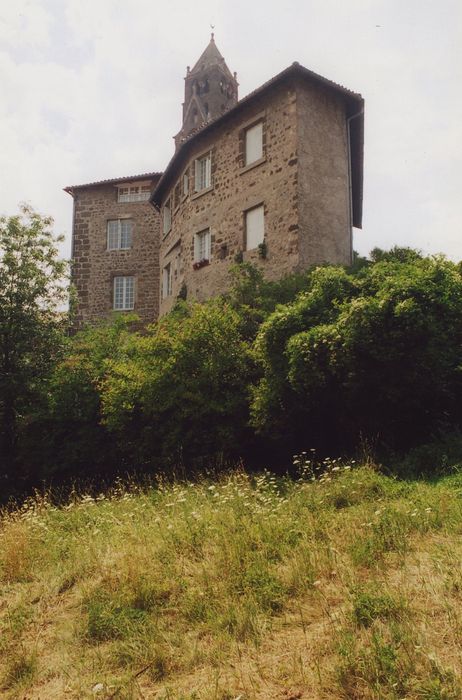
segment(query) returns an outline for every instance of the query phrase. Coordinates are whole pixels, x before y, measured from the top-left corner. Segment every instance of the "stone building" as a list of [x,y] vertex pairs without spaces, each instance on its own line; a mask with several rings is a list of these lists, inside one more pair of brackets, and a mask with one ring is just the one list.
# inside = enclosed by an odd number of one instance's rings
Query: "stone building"
[[[216,46],[214,36],[194,67],[186,70],[182,128],[175,137],[175,152],[163,175],[158,173],[66,189],[74,195],[74,277],[79,297],[80,321],[90,320],[122,308],[133,308],[145,322],[170,311],[179,295],[202,301],[229,289],[229,270],[236,260],[249,261],[261,268],[268,279],[276,279],[320,262],[350,264],[352,252],[352,227],[362,227],[363,97],[316,74],[295,63],[240,101],[236,74],[231,73]],[[114,230],[122,232],[124,218],[133,220],[131,248],[110,250],[109,242]],[[130,187],[143,185],[144,202],[120,201],[120,192],[129,197]],[[118,299],[123,298],[125,306],[121,308]]]
[[115,311],[135,311],[143,324],[154,321],[158,317],[159,307],[159,259],[160,225],[159,216],[150,203],[149,198],[162,173],[148,173],[132,177],[115,179],[64,188],[74,199],[72,250],[72,278],[77,297],[76,320],[77,326],[109,316]]

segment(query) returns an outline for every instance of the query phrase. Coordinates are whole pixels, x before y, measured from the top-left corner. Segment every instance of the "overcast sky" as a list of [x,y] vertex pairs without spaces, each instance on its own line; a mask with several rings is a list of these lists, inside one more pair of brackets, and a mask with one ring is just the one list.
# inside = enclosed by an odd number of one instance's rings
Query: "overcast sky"
[[363,95],[366,107],[364,216],[363,231],[355,231],[354,248],[364,254],[375,246],[410,245],[429,253],[442,252],[459,261],[462,257],[462,0],[249,0],[204,0],[194,3],[177,0],[0,0],[0,214],[15,214],[19,201],[29,201],[37,210],[55,217],[56,231],[67,235],[63,253],[69,256],[73,199],[61,190],[64,186],[164,169],[173,152],[173,136],[180,128],[186,65],[193,65],[209,41],[211,24],[215,25],[216,42],[231,71],[237,71],[241,98],[294,61]]

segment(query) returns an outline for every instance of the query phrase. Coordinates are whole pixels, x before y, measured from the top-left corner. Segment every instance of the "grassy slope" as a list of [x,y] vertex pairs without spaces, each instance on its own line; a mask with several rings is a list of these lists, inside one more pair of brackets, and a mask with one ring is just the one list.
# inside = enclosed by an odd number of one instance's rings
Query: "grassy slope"
[[216,482],[159,487],[146,493],[122,492],[96,499],[82,498],[59,510],[38,499],[13,514],[4,514],[0,524],[0,698],[142,698],[173,699],[362,698],[447,700],[461,698],[462,594],[462,479],[454,475],[435,484],[396,482],[367,468],[345,469],[330,463],[327,475],[320,480],[280,481],[266,474],[253,480],[239,473]]

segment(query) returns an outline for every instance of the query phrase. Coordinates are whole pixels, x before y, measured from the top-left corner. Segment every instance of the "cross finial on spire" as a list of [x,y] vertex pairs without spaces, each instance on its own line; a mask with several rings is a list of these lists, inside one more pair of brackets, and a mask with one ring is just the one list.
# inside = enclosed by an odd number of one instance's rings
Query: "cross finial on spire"
[[211,30],[212,28],[211,37],[211,41],[214,41],[214,31],[213,31],[215,27],[215,25],[211,24],[210,23]]

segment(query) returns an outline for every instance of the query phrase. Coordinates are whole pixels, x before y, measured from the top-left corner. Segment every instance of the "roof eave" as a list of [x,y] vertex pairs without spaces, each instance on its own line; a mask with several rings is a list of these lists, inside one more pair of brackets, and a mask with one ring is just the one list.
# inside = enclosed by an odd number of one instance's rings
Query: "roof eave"
[[185,155],[191,143],[201,134],[207,133],[227,119],[245,105],[250,103],[254,99],[261,96],[265,92],[273,87],[283,80],[290,77],[298,75],[315,80],[316,82],[324,84],[327,87],[343,94],[346,98],[362,104],[364,101],[361,95],[350,90],[313,72],[296,62],[294,62],[281,72],[237,102],[234,106],[214,120],[203,125],[195,131],[181,144],[173,155],[164,172],[153,192],[150,199],[151,203],[159,210],[164,192],[174,165],[179,159]]
[[93,188],[114,184],[115,185],[127,182],[133,182],[145,180],[160,180],[164,172],[159,172],[143,173],[141,174],[108,179],[78,185],[63,187],[63,191],[73,196],[75,191],[84,189]]

